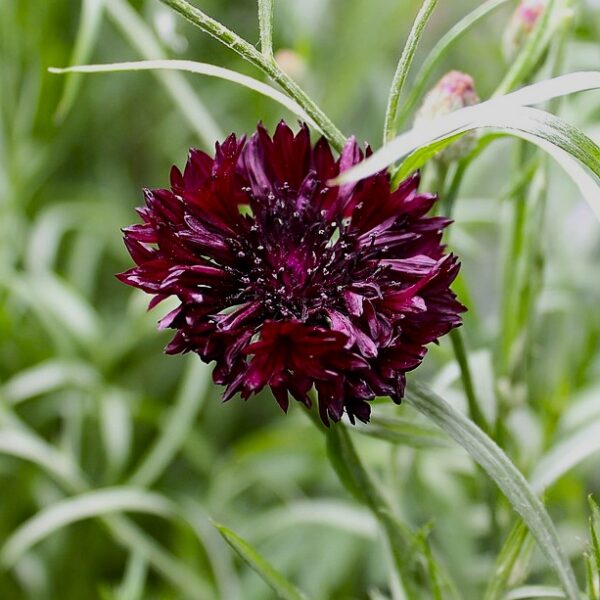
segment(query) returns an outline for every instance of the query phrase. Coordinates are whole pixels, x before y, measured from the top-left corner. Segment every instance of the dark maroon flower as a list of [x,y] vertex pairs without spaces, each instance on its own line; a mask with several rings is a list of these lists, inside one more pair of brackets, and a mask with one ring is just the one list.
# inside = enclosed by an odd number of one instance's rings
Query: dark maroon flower
[[217,361],[213,376],[216,383],[226,385],[225,401],[238,392],[246,399],[268,385],[282,408],[287,411],[289,394],[310,408],[309,390],[315,386],[322,421],[339,420],[345,410],[351,420],[369,421],[370,401],[379,394],[400,402],[405,390],[405,373],[421,364],[427,345],[462,323],[458,314],[464,310],[449,288],[459,269],[457,258],[444,253],[441,236],[449,221],[440,217],[425,217],[437,197],[418,193],[418,173],[403,182],[397,190],[391,192],[389,175],[384,171],[355,184],[332,187],[327,182],[364,158],[354,139],[350,139],[337,161],[323,137],[311,148],[308,130],[304,125],[296,135],[281,121],[272,139],[261,125],[248,142],[232,135],[216,147],[215,159],[198,150],[191,150],[183,175],[175,166],[171,172],[171,189],[145,190],[146,206],[138,210],[144,222],[125,229],[125,243],[137,266],[118,276],[121,281],[155,295],[150,307],[170,296],[176,296],[181,304],[160,321],[159,327],[178,330],[166,351],[170,353],[194,351],[206,362]]

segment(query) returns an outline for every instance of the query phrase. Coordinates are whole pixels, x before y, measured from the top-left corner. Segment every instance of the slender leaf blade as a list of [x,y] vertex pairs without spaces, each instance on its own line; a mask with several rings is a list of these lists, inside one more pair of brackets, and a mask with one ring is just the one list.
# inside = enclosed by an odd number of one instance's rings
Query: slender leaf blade
[[307,600],[307,597],[301,592],[281,574],[265,559],[247,542],[231,530],[220,524],[214,523],[214,525],[224,539],[241,558],[271,587],[282,600]]
[[60,529],[75,522],[90,518],[117,512],[130,511],[154,514],[159,516],[170,517],[174,512],[171,503],[157,493],[119,487],[91,491],[75,497],[63,500],[43,509],[18,528],[6,541],[0,553],[0,560],[4,565],[9,567],[13,565],[33,546]]
[[574,573],[561,545],[555,527],[546,510],[523,476],[499,447],[471,421],[436,394],[421,385],[413,383],[407,391],[406,398],[409,404],[431,419],[461,445],[495,482],[510,502],[513,508],[522,518],[537,541],[541,550],[556,573],[569,600],[578,600],[580,595]]
[[62,68],[50,68],[49,72],[56,74],[75,73],[100,73],[165,70],[184,71],[225,80],[241,85],[272,99],[280,104],[314,127],[318,129],[317,125],[297,102],[271,86],[251,77],[229,69],[210,64],[184,60],[164,60],[133,61],[116,63],[89,65],[84,65]]

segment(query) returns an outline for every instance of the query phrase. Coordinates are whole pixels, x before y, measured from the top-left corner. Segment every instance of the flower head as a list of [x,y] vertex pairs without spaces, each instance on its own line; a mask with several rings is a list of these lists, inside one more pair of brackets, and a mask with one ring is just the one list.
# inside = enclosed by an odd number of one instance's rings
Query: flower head
[[364,157],[353,138],[336,161],[324,138],[312,147],[306,126],[296,134],[282,121],[271,138],[261,124],[249,141],[231,136],[217,146],[214,158],[198,150],[191,150],[183,174],[175,166],[171,172],[171,189],[145,190],[146,206],[138,210],[143,222],[125,229],[125,243],[137,266],[118,276],[122,281],[154,295],[151,306],[170,296],[178,297],[180,305],[162,319],[158,326],[177,330],[166,351],[172,353],[194,351],[206,362],[215,361],[214,381],[225,386],[225,401],[239,392],[246,399],[268,385],[282,408],[287,411],[289,395],[310,407],[309,390],[316,388],[321,419],[338,421],[345,411],[351,420],[369,421],[371,399],[384,394],[399,402],[403,396],[406,372],[421,364],[427,345],[460,324],[459,313],[464,310],[449,288],[460,267],[455,256],[445,254],[440,241],[447,219],[425,216],[437,198],[417,191],[419,178],[416,174],[391,191],[389,175],[384,171],[355,184],[332,187],[327,182]]

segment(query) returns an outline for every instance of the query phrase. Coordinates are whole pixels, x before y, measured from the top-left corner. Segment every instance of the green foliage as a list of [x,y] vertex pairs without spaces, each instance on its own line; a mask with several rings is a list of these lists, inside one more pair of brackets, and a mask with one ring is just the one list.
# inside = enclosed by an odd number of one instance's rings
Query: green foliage
[[[517,2],[506,0],[440,2],[423,28],[435,3],[361,0],[195,1],[204,13],[180,0],[166,1],[219,40],[211,39],[167,7],[150,0],[31,2],[4,0],[0,3],[0,487],[0,598],[43,600],[148,600],[172,598],[250,600],[279,597],[342,600],[362,598],[474,599],[577,597],[577,583],[590,600],[600,599],[600,510],[591,499],[589,529],[583,497],[598,494],[600,359],[599,260],[598,196],[600,121],[597,65],[600,13],[597,3],[556,0],[512,65],[500,61],[502,30]],[[268,395],[222,405],[208,368],[193,357],[164,357],[165,334],[155,332],[156,315],[146,313],[146,299],[118,284],[113,275],[129,266],[118,229],[134,221],[141,188],[164,186],[171,163],[182,163],[189,145],[209,149],[223,131],[250,132],[260,119],[270,126],[286,115],[274,100],[316,124],[340,147],[344,131],[375,142],[380,137],[389,85],[403,45],[420,10],[391,98],[398,103],[397,127],[407,125],[427,87],[450,68],[471,72],[486,103],[441,122],[434,132],[407,132],[374,157],[372,169],[403,159],[398,176],[422,166],[426,185],[438,189],[455,221],[448,242],[464,263],[456,289],[469,309],[460,341],[443,340],[409,381],[409,401],[400,407],[377,401],[371,425],[319,431],[296,405],[285,418]],[[488,128],[473,153],[443,174],[433,172],[429,159],[467,130]],[[89,63],[108,65],[142,60],[151,73],[50,75],[47,68]],[[274,61],[271,50],[292,49],[309,67],[296,83]],[[548,151],[569,176],[546,159]],[[191,65],[191,74],[168,68]],[[488,438],[464,414],[483,426]]]

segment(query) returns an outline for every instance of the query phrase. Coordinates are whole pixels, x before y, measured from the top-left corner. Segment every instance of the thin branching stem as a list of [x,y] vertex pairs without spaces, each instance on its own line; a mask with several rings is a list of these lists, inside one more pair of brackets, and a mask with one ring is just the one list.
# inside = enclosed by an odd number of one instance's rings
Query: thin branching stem
[[212,36],[246,60],[260,69],[302,106],[307,113],[315,122],[325,136],[336,149],[341,150],[347,139],[328,117],[295,81],[282,71],[272,59],[266,57],[251,44],[237,34],[189,3],[184,0],[161,0],[164,4],[168,5],[193,24]]
[[389,95],[388,100],[384,124],[384,143],[391,141],[395,137],[396,131],[396,122],[400,97],[416,52],[418,45],[428,21],[439,0],[425,0],[418,13],[403,50],[393,79]]
[[258,14],[260,35],[261,51],[264,56],[268,59],[273,59],[273,39],[272,41],[273,24],[274,0],[258,0]]

